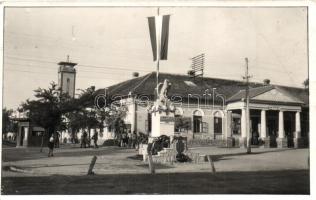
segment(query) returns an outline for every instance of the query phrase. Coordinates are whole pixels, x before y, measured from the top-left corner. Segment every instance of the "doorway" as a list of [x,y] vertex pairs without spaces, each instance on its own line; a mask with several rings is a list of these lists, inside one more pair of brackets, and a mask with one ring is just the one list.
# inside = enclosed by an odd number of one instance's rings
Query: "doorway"
[[20,142],[19,140],[20,146],[23,146],[23,142],[25,135],[24,137],[25,133],[24,129],[25,131],[24,127],[21,127],[20,134]]
[[196,133],[201,133],[202,120],[202,116],[193,116],[193,132]]

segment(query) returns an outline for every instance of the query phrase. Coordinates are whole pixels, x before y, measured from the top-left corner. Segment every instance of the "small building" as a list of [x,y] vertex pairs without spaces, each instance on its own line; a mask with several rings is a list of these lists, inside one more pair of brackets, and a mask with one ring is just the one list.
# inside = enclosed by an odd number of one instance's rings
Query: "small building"
[[18,122],[18,130],[16,138],[16,147],[24,147],[37,146],[41,146],[42,142],[45,146],[48,142],[48,137],[44,135],[45,131],[45,129],[41,127],[37,126],[33,123],[26,117],[20,117],[12,119]]
[[[215,78],[201,77],[193,79],[189,76],[175,74],[159,73],[159,82],[163,82],[166,78],[172,84],[168,96],[176,108],[175,115],[175,125],[174,132],[187,137],[191,142],[208,141],[211,143],[220,144],[226,146],[237,146],[244,147],[246,142],[246,124],[245,91],[246,85],[241,81]],[[306,89],[271,84],[266,82],[262,83],[251,82],[249,92],[250,102],[249,106],[250,112],[250,133],[252,137],[252,145],[271,147],[299,147],[308,145],[309,131],[309,95]],[[155,92],[156,84],[156,73],[153,72],[140,77],[135,77],[129,80],[114,85],[107,88],[107,94],[112,100],[117,100],[126,105],[128,110],[125,122],[128,128],[127,132],[133,132],[151,135],[152,128],[151,117],[147,109],[149,105],[152,105],[156,98]],[[112,132],[112,126],[107,126],[104,132],[108,134]],[[104,94],[104,88],[97,91],[98,95]]]

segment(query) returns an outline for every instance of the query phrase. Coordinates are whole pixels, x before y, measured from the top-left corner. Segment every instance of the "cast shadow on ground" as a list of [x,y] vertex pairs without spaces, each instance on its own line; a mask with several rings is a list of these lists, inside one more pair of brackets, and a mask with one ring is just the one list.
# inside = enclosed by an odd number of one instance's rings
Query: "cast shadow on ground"
[[236,153],[222,154],[217,154],[211,155],[213,154],[209,154],[207,155],[211,156],[213,162],[216,162],[221,160],[225,160],[234,159],[232,158],[224,158],[226,157],[243,156],[256,155],[275,152],[280,152],[292,150],[296,150],[294,149],[279,149],[275,150],[277,149],[267,151],[257,152],[251,152],[249,155],[246,151],[246,149],[245,148],[245,152]]
[[37,195],[40,194],[71,194],[75,195],[82,194],[302,194],[306,195],[310,194],[309,174],[309,170],[280,170],[282,171],[232,172],[218,172],[214,174],[207,172],[173,173],[160,173],[157,170],[156,174],[117,174],[85,176],[68,176],[64,175],[24,177],[2,177],[2,194],[10,195],[29,194]]
[[[30,148],[12,149],[14,150],[7,149],[3,149],[2,154],[2,162],[14,161],[25,160],[35,160],[45,158],[47,158],[48,152],[48,148],[44,147],[42,152],[40,152],[40,148]],[[100,148],[98,149],[88,148],[80,150],[68,151],[64,152],[60,152],[58,148],[54,150],[54,157],[72,157],[91,156],[95,156],[114,155],[122,153],[126,153],[126,148],[112,147],[108,148]]]

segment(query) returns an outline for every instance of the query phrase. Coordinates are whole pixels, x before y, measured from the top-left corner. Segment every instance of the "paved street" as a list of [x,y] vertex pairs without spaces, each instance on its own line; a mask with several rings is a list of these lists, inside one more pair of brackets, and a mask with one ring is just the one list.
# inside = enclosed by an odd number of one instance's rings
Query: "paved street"
[[[42,193],[59,194],[87,194],[94,193],[98,194],[153,193],[169,194],[196,193],[230,193],[272,193],[305,194],[309,193],[308,149],[266,149],[254,148],[251,155],[244,154],[245,149],[235,148],[230,149],[211,147],[204,147],[189,149],[205,155],[212,155],[216,170],[216,175],[212,174],[211,167],[208,162],[196,164],[191,163],[181,164],[164,164],[156,165],[156,175],[150,175],[147,164],[137,157],[135,150],[116,147],[104,147],[97,149],[81,149],[77,147],[66,146],[56,150],[55,157],[47,158],[47,148],[41,154],[38,148],[16,148],[4,147],[2,155],[3,162],[2,169],[3,184],[2,193],[7,194],[38,194]],[[86,176],[89,165],[93,155],[98,157],[94,170],[95,176]],[[21,170],[19,173],[8,170],[10,166]],[[56,186],[46,187],[52,183]]]

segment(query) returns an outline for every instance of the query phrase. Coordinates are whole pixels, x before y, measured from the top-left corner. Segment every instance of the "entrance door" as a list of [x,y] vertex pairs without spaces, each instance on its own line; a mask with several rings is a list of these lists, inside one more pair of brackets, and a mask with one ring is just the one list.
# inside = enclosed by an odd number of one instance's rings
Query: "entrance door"
[[23,142],[25,135],[24,137],[25,134],[24,127],[21,127],[20,135],[21,133],[20,137],[20,141],[18,142],[20,142],[20,146],[23,146]]
[[202,127],[202,117],[200,116],[193,116],[193,132],[196,133],[200,133],[202,130],[201,131]]
[[254,145],[258,145],[259,143],[259,134],[258,129],[259,119],[261,118],[257,117],[252,117],[250,121],[250,128],[251,126],[250,130],[252,135],[251,136],[251,144]]
[[294,116],[295,117],[293,113],[285,113],[284,116],[284,129],[286,137],[287,137],[288,147],[294,147],[293,134],[293,133],[295,130],[295,120]]

